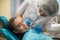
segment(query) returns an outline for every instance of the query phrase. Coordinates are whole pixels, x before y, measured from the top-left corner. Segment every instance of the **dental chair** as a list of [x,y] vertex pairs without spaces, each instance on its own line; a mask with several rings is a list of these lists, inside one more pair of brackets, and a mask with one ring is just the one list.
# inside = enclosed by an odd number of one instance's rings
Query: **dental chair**
[[8,21],[6,18],[7,17],[1,16],[0,17],[0,24],[1,22],[3,26],[1,27],[0,25],[0,35],[1,35],[8,40],[21,40],[9,30],[7,25]]

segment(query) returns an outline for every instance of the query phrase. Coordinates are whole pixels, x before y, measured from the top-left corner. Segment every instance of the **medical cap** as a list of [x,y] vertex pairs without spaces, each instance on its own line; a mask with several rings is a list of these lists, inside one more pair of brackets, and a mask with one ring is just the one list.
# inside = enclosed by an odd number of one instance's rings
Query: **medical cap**
[[53,16],[57,15],[59,9],[59,5],[57,1],[58,0],[39,0],[38,3],[38,5],[44,13],[48,16]]

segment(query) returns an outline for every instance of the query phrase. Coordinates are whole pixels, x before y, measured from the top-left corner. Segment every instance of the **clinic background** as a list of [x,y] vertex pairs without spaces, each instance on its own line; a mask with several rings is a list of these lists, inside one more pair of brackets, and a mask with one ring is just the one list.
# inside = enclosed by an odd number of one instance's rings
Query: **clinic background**
[[[24,0],[0,0],[0,16],[4,16],[8,19],[14,16],[15,12],[17,8]],[[58,14],[60,14],[60,0],[56,0],[59,2],[59,10]]]

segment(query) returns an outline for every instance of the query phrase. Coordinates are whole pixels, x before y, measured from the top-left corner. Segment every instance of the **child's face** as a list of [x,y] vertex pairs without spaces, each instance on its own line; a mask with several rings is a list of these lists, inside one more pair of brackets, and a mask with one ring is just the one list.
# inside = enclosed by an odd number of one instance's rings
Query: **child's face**
[[21,17],[17,17],[14,21],[15,27],[20,33],[23,33],[27,31],[28,29],[28,27]]

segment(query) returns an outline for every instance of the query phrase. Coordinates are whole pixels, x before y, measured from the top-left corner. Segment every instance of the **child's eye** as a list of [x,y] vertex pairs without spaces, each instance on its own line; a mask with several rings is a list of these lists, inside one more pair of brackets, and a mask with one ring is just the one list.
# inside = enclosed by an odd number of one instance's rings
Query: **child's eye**
[[20,27],[21,25],[21,23],[19,23],[18,22],[17,27]]
[[23,21],[22,22],[23,24]]

